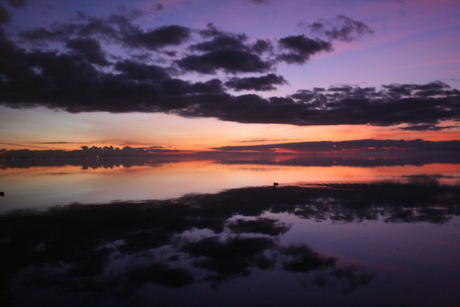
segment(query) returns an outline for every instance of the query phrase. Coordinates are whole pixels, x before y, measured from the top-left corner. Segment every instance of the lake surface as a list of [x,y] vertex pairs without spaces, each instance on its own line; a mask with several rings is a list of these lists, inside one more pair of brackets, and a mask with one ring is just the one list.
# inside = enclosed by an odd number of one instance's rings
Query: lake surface
[[457,306],[460,301],[460,159],[457,155],[436,155],[431,154],[370,156],[269,156],[218,156],[115,159],[29,160],[0,162],[0,190],[6,194],[0,201],[1,306],[369,306]]

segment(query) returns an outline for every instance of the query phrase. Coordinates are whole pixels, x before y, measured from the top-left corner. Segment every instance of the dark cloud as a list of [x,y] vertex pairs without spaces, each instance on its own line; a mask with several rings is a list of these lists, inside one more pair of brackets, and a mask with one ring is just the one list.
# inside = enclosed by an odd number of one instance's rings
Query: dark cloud
[[4,6],[0,4],[0,24],[6,23],[10,22],[11,18],[11,14],[9,12]]
[[193,71],[205,74],[212,74],[221,69],[226,72],[230,73],[251,72],[258,72],[260,73],[265,72],[272,67],[271,63],[263,60],[256,54],[250,52],[239,50],[230,49],[230,48],[228,49],[221,49],[209,52],[202,55],[189,55],[176,62],[178,66],[187,71]]
[[223,93],[223,85],[221,81],[217,79],[211,79],[211,80],[204,82],[197,82],[193,84],[192,88],[192,92],[197,93],[217,93],[215,94]]
[[271,42],[272,41],[259,39],[252,45],[251,50],[257,53],[257,54],[261,54],[265,52],[271,51],[273,50],[273,46]]
[[6,2],[11,6],[16,8],[21,7],[26,5],[26,0],[2,0]]
[[420,124],[418,125],[414,125],[401,128],[399,129],[404,130],[425,131],[438,131],[448,129],[456,128],[459,126],[438,126],[430,124]]
[[272,85],[278,85],[287,83],[285,79],[281,76],[273,74],[270,74],[259,77],[240,78],[234,77],[225,83],[226,86],[233,89],[237,91],[245,90],[268,91],[277,89]]
[[158,80],[165,79],[169,77],[169,75],[166,69],[160,66],[154,65],[147,65],[139,62],[135,62],[130,60],[123,60],[125,61],[120,61],[115,64],[114,68],[119,71],[123,74],[121,76],[129,80],[130,79],[139,81],[154,80]]
[[34,142],[34,144],[83,144],[83,142],[72,142],[62,141],[58,141],[56,142]]
[[19,37],[25,40],[35,41],[40,40],[47,40],[51,41],[60,40],[67,37],[70,33],[71,34],[75,33],[73,29],[66,29],[61,24],[55,23],[50,29],[42,28],[35,28],[31,30],[22,31],[19,35]]
[[152,30],[144,32],[140,32],[136,35],[132,37],[127,37],[126,40],[130,42],[134,46],[143,46],[154,49],[160,48],[171,45],[173,46],[182,44],[185,40],[189,38],[190,34],[190,29],[182,26],[176,25],[171,25],[169,26],[165,26]]
[[312,39],[302,35],[292,36],[285,37],[279,40],[279,44],[281,48],[289,51],[289,53],[285,53],[278,55],[278,59],[287,63],[302,64],[309,60],[311,56],[319,52],[324,51],[332,51],[332,44],[326,41],[318,39]]
[[214,149],[226,151],[244,151],[248,150],[253,151],[268,152],[282,149],[295,152],[316,153],[356,152],[399,151],[409,151],[413,152],[430,150],[443,151],[456,151],[460,150],[460,141],[441,141],[439,142],[416,140],[407,141],[403,140],[385,140],[365,139],[363,140],[344,141],[338,142],[327,141],[311,142],[277,143],[258,145],[230,146],[215,148]]
[[225,35],[225,32],[217,27],[211,22],[207,24],[206,29],[199,30],[199,34],[204,37],[206,38],[215,36],[220,35]]
[[[50,26],[22,31],[16,36],[9,36],[0,28],[0,104],[19,107],[40,105],[75,112],[105,111],[110,112],[166,112],[188,117],[213,117],[222,120],[244,123],[275,123],[297,125],[318,125],[365,124],[383,126],[402,124],[419,129],[441,129],[436,125],[441,121],[458,119],[460,114],[460,92],[439,81],[423,84],[397,84],[383,85],[382,89],[342,85],[328,88],[302,89],[286,97],[263,97],[253,94],[237,96],[227,93],[226,89],[260,91],[274,90],[275,86],[288,83],[283,76],[268,72],[275,69],[281,62],[289,64],[304,64],[315,54],[332,51],[332,43],[318,38],[314,39],[303,35],[284,37],[278,40],[250,39],[246,34],[226,32],[210,23],[205,29],[193,29],[174,24],[152,29],[144,29],[135,24],[136,18],[144,15],[143,11],[119,8],[118,12],[104,17],[95,17],[77,11],[78,19],[67,23],[55,23]],[[337,20],[349,26],[333,39],[338,39],[368,32],[367,28],[348,18],[339,16]],[[212,74],[223,73],[237,75],[223,81],[216,78],[198,82],[186,80],[183,76],[191,73]],[[112,55],[108,50],[122,50]],[[249,78],[244,73],[252,73]]]
[[211,51],[216,49],[220,49],[229,48],[243,50],[251,50],[259,54],[263,53],[272,49],[272,42],[267,39],[257,39],[255,43],[247,43],[248,39],[247,35],[242,33],[233,33],[224,31],[216,26],[212,23],[207,23],[206,29],[198,30],[198,33],[205,39],[211,38],[211,40],[206,42],[198,43],[189,47],[190,49],[194,50]]
[[[58,53],[54,51],[26,50],[19,47],[2,32],[0,37],[1,53],[0,79],[1,99],[3,104],[19,106],[24,105],[42,105],[74,112],[101,111],[116,112],[170,112],[189,117],[215,117],[222,120],[250,123],[280,123],[298,125],[366,124],[386,126],[406,123],[410,125],[430,124],[434,125],[443,120],[458,119],[460,111],[459,92],[440,81],[424,84],[384,85],[382,90],[345,85],[325,89],[301,90],[291,96],[265,98],[255,95],[232,96],[224,92],[221,81],[217,79],[196,83],[171,77],[169,68],[131,60],[124,60],[112,63],[113,72],[100,70],[93,62],[105,63],[102,51],[96,41],[87,39],[69,40],[67,44],[72,48],[72,53]],[[225,47],[218,43],[223,36],[214,36],[210,44],[199,46],[205,53],[187,55],[176,61],[180,68],[203,73],[213,73],[220,69],[231,73],[246,72],[262,72],[268,70],[272,64],[263,60],[242,45],[244,40],[225,40]],[[282,83],[284,79],[280,76],[270,74],[259,77],[229,79],[227,86],[237,89],[267,89],[274,84]],[[321,49],[321,44],[304,36],[286,38],[281,40],[300,55],[301,60],[306,60],[310,55]]]
[[247,36],[244,34],[239,34],[227,33],[217,29],[213,24],[208,24],[207,29],[199,32],[205,38],[209,37],[212,39],[192,45],[188,49],[199,52],[196,54],[190,54],[177,61],[177,65],[186,71],[193,71],[206,74],[213,74],[218,70],[222,70],[228,73],[241,73],[252,72],[261,73],[271,69],[273,65],[270,61],[262,59],[260,55],[270,47],[267,42],[260,40],[253,45],[247,43]]
[[156,5],[155,3],[155,8],[158,10],[163,10],[164,8],[164,7],[161,3],[157,3]]
[[454,94],[458,95],[460,92],[455,89],[451,90],[449,86],[444,83],[440,81],[436,81],[421,85],[413,84],[399,84],[383,85],[384,88],[387,89],[390,95],[397,98],[411,96],[422,97],[437,96],[441,96]]
[[88,38],[90,37],[132,48],[146,48],[155,50],[169,46],[176,46],[181,44],[189,38],[191,30],[189,28],[177,25],[170,25],[148,30],[143,30],[132,22],[137,18],[143,15],[143,12],[137,10],[131,11],[122,9],[119,14],[112,14],[107,17],[94,17],[82,12],[77,12],[79,21],[72,23],[53,23],[50,27],[46,28],[42,27],[23,31],[19,34],[21,38],[34,41],[36,40],[47,41],[57,41],[68,38]]
[[31,41],[58,41],[72,37],[95,37],[120,43],[126,44],[132,40],[132,37],[137,37],[143,33],[139,28],[132,24],[133,17],[128,14],[112,14],[105,18],[103,17],[99,18],[93,17],[83,12],[77,11],[78,21],[71,23],[62,23],[56,22],[48,27],[38,27],[33,29],[21,31],[18,37]]
[[241,143],[245,143],[262,142],[273,142],[286,141],[290,139],[267,139],[263,138],[265,139],[254,139],[244,140],[236,141],[236,142]]
[[214,35],[212,40],[199,43],[190,46],[190,50],[195,50],[207,52],[218,50],[223,50],[227,49],[248,51],[248,47],[244,44],[247,39],[246,35],[242,34],[237,35],[225,34]]
[[248,2],[255,4],[262,5],[264,4],[268,4],[272,1],[268,0],[251,0]]
[[66,44],[67,47],[74,50],[83,55],[92,63],[102,65],[104,66],[109,64],[105,57],[105,53],[102,51],[100,43],[97,40],[88,38],[76,38],[68,41]]
[[195,106],[193,110],[182,110],[179,114],[191,116],[195,112],[201,116],[208,114],[223,120],[251,123],[282,123],[300,125],[366,124],[385,126],[395,125],[404,123],[409,124],[436,124],[443,120],[453,120],[458,119],[460,112],[460,96],[457,90],[450,90],[447,85],[444,85],[445,94],[432,97],[420,97],[414,93],[410,96],[396,96],[391,92],[386,90],[380,91],[370,88],[353,87],[340,90],[334,88],[330,91],[302,91],[290,97],[272,97],[267,99],[254,95],[247,95],[232,97],[227,97],[232,102],[223,103],[220,108],[216,110],[216,105],[205,103]]
[[[0,25],[3,24],[9,23],[11,20],[11,14],[8,10],[4,5],[0,3]],[[25,6],[26,2],[25,0],[5,0],[3,1],[7,3],[11,6],[15,8]]]
[[[81,12],[78,13],[80,22],[63,24],[58,22],[47,28],[38,28],[21,32],[19,37],[32,41],[59,41],[63,39],[89,37],[107,41],[129,49],[129,52],[133,49],[146,48],[152,52],[167,47],[182,47],[192,52],[169,65],[176,65],[185,71],[193,71],[208,74],[212,74],[219,70],[232,73],[247,72],[264,72],[273,67],[269,60],[262,59],[260,55],[271,48],[270,41],[258,40],[254,43],[248,42],[245,34],[234,34],[217,29],[211,22],[206,29],[197,31],[178,25],[169,25],[145,31],[133,23],[137,15],[133,13],[129,14],[122,10],[120,14],[113,14],[106,17],[96,18]],[[191,37],[194,32],[200,33],[201,37],[210,39],[187,46],[185,44]],[[170,56],[176,56],[177,52],[173,50],[163,51]]]
[[313,23],[305,25],[301,24],[300,25],[309,29],[312,33],[320,35],[330,40],[336,40],[349,42],[357,40],[362,36],[366,34],[373,34],[374,32],[371,28],[362,22],[354,20],[351,18],[344,15],[339,15],[334,19],[329,21],[327,20],[321,19]]

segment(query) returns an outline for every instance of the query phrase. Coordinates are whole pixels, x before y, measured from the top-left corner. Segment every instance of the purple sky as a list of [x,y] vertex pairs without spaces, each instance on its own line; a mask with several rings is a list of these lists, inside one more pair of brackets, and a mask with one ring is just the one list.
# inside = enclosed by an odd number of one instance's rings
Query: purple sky
[[202,149],[219,146],[281,142],[376,138],[446,140],[459,139],[460,97],[460,1],[312,1],[260,0],[208,1],[204,0],[136,1],[37,1],[2,0],[0,11],[0,149],[77,148],[82,145],[117,146],[159,146],[182,149]]

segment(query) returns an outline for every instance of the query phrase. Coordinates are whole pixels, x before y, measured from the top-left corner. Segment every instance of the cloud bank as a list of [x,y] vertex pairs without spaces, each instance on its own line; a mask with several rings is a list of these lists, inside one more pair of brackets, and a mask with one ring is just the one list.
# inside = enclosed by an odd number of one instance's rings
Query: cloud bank
[[[118,13],[103,17],[94,17],[82,12],[77,12],[77,20],[65,23],[54,23],[50,26],[23,30],[12,34],[0,28],[0,104],[16,108],[39,106],[65,110],[72,113],[102,111],[115,113],[132,112],[162,112],[188,117],[213,117],[221,120],[243,123],[270,123],[300,125],[315,125],[366,124],[380,126],[406,124],[405,129],[422,130],[436,130],[440,121],[460,119],[460,92],[439,81],[423,84],[385,84],[380,89],[347,85],[326,88],[301,89],[290,95],[282,97],[265,97],[253,92],[276,90],[276,86],[287,84],[289,80],[275,73],[279,65],[303,65],[318,53],[332,52],[334,41],[350,42],[373,32],[366,24],[342,15],[331,21],[321,20],[306,26],[319,37],[308,37],[304,35],[288,35],[279,39],[249,38],[246,34],[227,32],[210,23],[203,30],[177,25],[168,25],[146,30],[134,22],[145,12],[120,8]],[[10,12],[1,5],[0,16],[2,23],[8,24]],[[193,81],[189,77],[197,74],[208,81]],[[9,1],[15,5],[23,5],[23,2]],[[239,91],[250,92],[237,95]]]
[[397,152],[424,152],[428,151],[447,152],[451,151],[455,152],[460,150],[460,141],[441,141],[437,142],[429,141],[425,141],[418,139],[409,141],[401,140],[387,140],[363,139],[362,140],[344,141],[335,142],[333,141],[306,142],[276,143],[257,145],[227,146],[212,148],[221,151],[242,151],[267,152],[288,151],[294,153],[330,153],[349,152],[354,153],[386,151]]

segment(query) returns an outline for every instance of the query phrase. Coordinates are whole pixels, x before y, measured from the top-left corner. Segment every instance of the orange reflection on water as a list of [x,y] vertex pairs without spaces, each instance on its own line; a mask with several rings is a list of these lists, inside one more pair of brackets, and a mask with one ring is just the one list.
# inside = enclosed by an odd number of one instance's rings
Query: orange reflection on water
[[42,208],[73,203],[104,203],[116,200],[135,200],[162,199],[180,197],[189,193],[215,193],[223,190],[251,186],[266,186],[278,182],[281,186],[302,183],[368,183],[385,180],[402,181],[415,180],[431,175],[442,184],[459,184],[460,172],[460,164],[450,164],[436,163],[419,166],[414,165],[366,167],[358,166],[300,166],[280,165],[288,160],[281,156],[263,162],[255,160],[237,161],[217,161],[213,159],[204,160],[150,161],[127,167],[115,163],[109,167],[84,168],[77,165],[69,165],[48,167],[8,168],[0,170],[0,186],[6,197],[0,199],[1,212],[22,208]]
[[459,184],[460,164],[429,164],[421,166],[415,166],[413,165],[405,166],[360,167],[340,166],[313,166],[305,167],[289,166],[266,168],[262,168],[258,165],[251,168],[254,171],[259,170],[258,178],[266,183],[270,183],[270,179],[266,180],[268,177],[281,184],[292,184],[296,182],[311,183],[368,183],[387,180],[398,181],[405,181],[415,176],[435,176],[438,181],[443,184]]

